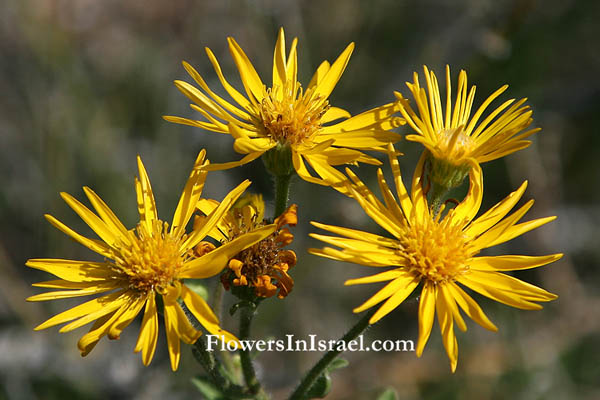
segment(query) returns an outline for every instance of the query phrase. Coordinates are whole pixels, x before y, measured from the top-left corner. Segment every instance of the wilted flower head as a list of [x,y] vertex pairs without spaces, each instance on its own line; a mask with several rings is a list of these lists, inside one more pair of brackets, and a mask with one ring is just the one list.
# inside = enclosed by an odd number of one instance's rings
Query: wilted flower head
[[[285,225],[293,226],[297,225],[297,205],[291,205],[282,215],[275,219],[276,230],[269,236],[236,254],[228,261],[228,268],[221,276],[221,280],[227,291],[232,286],[253,288],[255,296],[264,298],[276,295],[280,298],[286,297],[293,288],[293,281],[288,272],[296,263],[296,254],[291,250],[283,249],[293,241],[293,235]],[[209,235],[224,244],[241,236],[267,225],[268,221],[263,218],[264,204],[261,197],[254,195],[246,199],[242,198],[238,205],[230,210],[229,214]],[[218,206],[218,202],[211,200],[200,200],[198,208],[205,215]],[[211,243],[202,242],[204,251],[210,251],[215,248]],[[202,221],[203,217],[197,217],[197,221]]]

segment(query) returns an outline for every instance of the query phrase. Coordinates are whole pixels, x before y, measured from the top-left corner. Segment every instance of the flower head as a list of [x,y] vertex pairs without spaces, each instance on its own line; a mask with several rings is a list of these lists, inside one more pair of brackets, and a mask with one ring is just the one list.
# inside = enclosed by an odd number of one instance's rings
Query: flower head
[[451,98],[451,89],[450,68],[446,66],[446,91],[445,110],[443,109],[440,91],[435,74],[424,65],[424,72],[427,90],[420,85],[418,73],[414,72],[414,82],[407,85],[413,96],[417,106],[416,113],[401,93],[395,92],[401,113],[417,134],[406,135],[406,139],[422,143],[431,154],[434,162],[441,164],[436,167],[443,169],[465,167],[465,176],[471,164],[485,162],[499,158],[529,146],[531,142],[525,139],[541,129],[538,128],[524,131],[532,122],[530,107],[525,105],[526,99],[517,100],[511,99],[506,101],[487,116],[482,122],[477,124],[488,106],[507,89],[509,85],[504,85],[489,96],[471,117],[471,111],[475,95],[475,85],[467,92],[467,73],[463,70],[459,73],[457,93],[453,108]]
[[[274,52],[272,82],[271,88],[264,84],[245,53],[233,38],[228,38],[229,49],[238,69],[246,94],[242,94],[226,81],[220,66],[211,50],[207,48],[206,52],[224,88],[237,104],[233,104],[212,91],[197,71],[187,63],[182,64],[201,89],[182,81],[175,81],[177,88],[195,103],[191,107],[199,112],[206,120],[198,120],[169,116],[164,117],[169,121],[198,127],[212,131],[231,134],[235,140],[234,149],[245,156],[239,161],[221,164],[213,164],[210,168],[231,168],[251,161],[263,155],[268,168],[276,175],[286,175],[296,171],[304,180],[325,185],[329,176],[340,173],[330,166],[359,162],[379,164],[378,160],[363,153],[362,150],[385,150],[386,143],[399,141],[400,135],[387,131],[404,123],[404,119],[393,116],[398,107],[393,103],[372,109],[354,117],[344,110],[331,105],[328,99],[345,69],[354,47],[352,42],[332,65],[325,60],[318,68],[309,84],[304,89],[297,80],[297,39],[293,40],[289,53],[286,58],[284,31],[280,29]],[[271,154],[280,151],[288,162],[283,162]],[[307,169],[305,160],[320,177],[313,176]],[[274,157],[278,162],[271,162]],[[337,123],[331,122],[343,119]]]
[[52,216],[45,215],[49,222],[76,241],[105,258],[102,262],[81,261],[64,259],[29,259],[25,265],[54,274],[60,279],[38,283],[33,286],[60,290],[30,296],[28,301],[42,301],[98,294],[102,295],[54,316],[35,328],[39,330],[71,321],[59,331],[67,332],[95,321],[89,332],[79,340],[78,346],[83,356],[87,355],[104,335],[117,340],[122,332],[144,308],[144,314],[135,352],[142,352],[143,363],[147,365],[151,362],[156,348],[158,333],[157,295],[162,298],[167,341],[172,369],[177,370],[180,357],[180,340],[191,345],[202,333],[193,327],[179,302],[180,300],[209,333],[225,337],[229,341],[238,341],[233,335],[219,327],[218,319],[203,299],[184,284],[186,278],[207,278],[219,274],[232,256],[275,232],[276,225],[266,225],[243,235],[213,251],[197,258],[192,249],[222,220],[236,200],[251,183],[247,180],[230,192],[205,220],[187,235],[186,227],[200,198],[207,172],[202,169],[208,164],[203,150],[198,157],[180,199],[171,224],[159,220],[152,190],[143,162],[138,156],[139,179],[134,180],[140,221],[135,229],[127,229],[98,195],[88,188],[83,188],[96,214],[67,193],[60,194],[67,203],[102,240],[87,238],[74,231]]
[[[293,226],[297,225],[297,205],[291,205],[282,215],[275,219],[276,230],[269,236],[236,254],[228,261],[228,268],[221,276],[221,281],[227,291],[231,286],[252,288],[255,296],[265,298],[276,295],[281,299],[285,297],[291,292],[294,282],[288,273],[289,269],[295,266],[297,258],[294,251],[282,249],[293,241],[293,235],[285,225]],[[263,217],[264,204],[261,198],[255,197],[243,198],[216,227],[209,235],[216,240],[222,243],[227,243],[249,232],[269,224]],[[198,204],[198,208],[205,215],[209,215],[212,210],[220,204],[216,201],[203,199]],[[215,247],[205,243],[205,249],[210,251]],[[204,218],[199,216],[195,220],[200,223]]]
[[386,300],[370,319],[370,323],[375,323],[398,306],[422,283],[419,305],[419,335],[416,353],[420,356],[430,335],[435,313],[437,315],[447,353],[454,371],[457,364],[458,350],[454,329],[454,323],[463,331],[467,329],[460,310],[483,327],[493,331],[498,330],[473,299],[460,286],[466,287],[496,301],[521,309],[541,309],[538,303],[555,299],[556,295],[512,277],[504,272],[538,267],[558,260],[563,255],[531,256],[512,255],[494,256],[479,256],[481,250],[503,243],[555,219],[550,217],[518,223],[533,204],[533,199],[508,216],[506,216],[521,198],[526,187],[526,182],[518,189],[478,218],[474,218],[480,209],[482,198],[482,171],[476,166],[470,170],[470,189],[465,199],[445,214],[443,209],[436,215],[431,214],[422,185],[425,157],[421,158],[414,175],[410,197],[402,181],[398,162],[390,145],[389,155],[398,197],[397,201],[384,179],[381,170],[377,171],[379,184],[384,199],[383,203],[349,170],[352,181],[349,190],[368,215],[394,237],[390,238],[351,229],[312,223],[317,227],[341,236],[310,235],[315,238],[340,248],[310,249],[312,254],[373,267],[393,267],[380,273],[362,278],[347,280],[346,285],[390,281],[387,285],[353,312],[361,312]]

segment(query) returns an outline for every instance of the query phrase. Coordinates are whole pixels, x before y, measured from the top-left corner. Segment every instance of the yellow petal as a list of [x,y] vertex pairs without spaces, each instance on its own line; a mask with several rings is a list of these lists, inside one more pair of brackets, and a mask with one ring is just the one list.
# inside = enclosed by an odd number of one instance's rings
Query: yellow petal
[[125,293],[125,290],[121,290],[89,301],[58,314],[34,328],[36,330],[41,330],[66,322],[82,316],[94,313],[100,310],[104,309],[113,304]]
[[[530,298],[525,296],[521,293],[516,293],[512,291],[507,291],[496,287],[494,281],[490,284],[487,280],[484,282],[472,279],[474,273],[472,273],[467,276],[465,275],[457,279],[460,283],[481,294],[491,299],[516,308],[534,310],[542,309],[541,305],[532,302]],[[535,301],[541,301],[537,296]],[[479,272],[481,275],[483,272]]]
[[464,200],[462,201],[453,209],[455,218],[462,219],[465,223],[465,225],[472,220],[480,209],[483,196],[483,178],[481,169],[478,164],[473,164],[469,172],[470,179],[469,177],[470,184],[468,193]]
[[196,230],[189,234],[187,239],[180,245],[180,252],[183,253],[197,245],[200,241],[204,239],[209,232],[221,221],[223,217],[247,188],[252,183],[248,180],[247,179],[226,195],[222,202],[208,215],[206,220],[201,228]]
[[179,306],[164,306],[164,314],[165,328],[170,361],[171,365],[173,371],[176,371],[178,367],[180,359],[180,339],[179,334],[177,331],[177,314],[175,308]]
[[395,279],[401,276],[405,276],[405,272],[401,270],[397,269],[386,271],[376,274],[368,276],[362,278],[350,279],[345,281],[344,285],[347,286],[359,284],[363,284],[380,282]]
[[[87,324],[115,310],[120,309],[124,307],[130,302],[132,294],[127,291],[122,295],[115,299],[105,304],[104,306],[97,310],[92,312],[89,312],[85,315],[79,318],[60,328],[58,331],[62,333],[71,331]],[[104,296],[105,298],[109,296]]]
[[201,331],[196,330],[191,324],[189,319],[179,304],[175,304],[173,307],[177,314],[177,329],[179,336],[183,342],[187,344],[191,344],[195,343],[197,339],[201,336]]
[[276,224],[271,224],[242,235],[232,241],[225,244],[199,258],[193,260],[185,264],[182,269],[179,276],[182,278],[194,278],[198,279],[211,277],[219,273],[227,264],[231,258],[244,249],[256,243],[272,234],[276,229]]
[[323,61],[319,66],[315,72],[309,83],[307,87],[307,89],[309,89],[320,84],[330,68],[330,63],[327,61]]
[[149,232],[153,231],[152,227],[153,221],[157,219],[157,211],[155,202],[150,182],[145,168],[140,157],[138,155],[137,159],[139,174],[139,180],[136,178],[136,189],[138,205],[138,210],[140,218],[140,222],[145,224]]
[[248,154],[238,161],[222,163],[216,163],[207,165],[203,170],[210,171],[214,171],[231,169],[248,163],[260,157],[264,152],[260,151],[258,152]]
[[[278,87],[282,88],[285,81],[287,80],[286,75],[286,65],[285,42],[285,37],[283,28],[280,28],[277,41],[275,46],[273,60],[273,76],[272,87]],[[281,91],[278,93],[282,93]]]
[[454,320],[461,331],[466,331],[467,329],[465,322],[461,315],[457,305],[457,303],[453,296],[448,283],[442,283],[438,285],[438,291],[443,297],[445,303],[448,309],[451,313]]
[[207,171],[200,169],[205,165],[205,150],[201,150],[198,155],[191,173],[187,181],[178,203],[177,207],[175,211],[170,229],[170,233],[177,237],[182,236],[189,221],[195,209],[197,202],[201,195],[206,177]]
[[[228,241],[229,239],[229,233],[231,226],[227,215],[220,220],[215,227],[206,234],[219,242]],[[218,201],[210,199],[200,199],[197,204],[197,209],[206,216],[210,215],[213,211],[213,210],[217,208],[220,203]],[[208,217],[204,217],[203,225],[208,221]],[[195,221],[194,229],[197,229]]]
[[118,236],[109,228],[105,222],[81,203],[70,195],[62,191],[61,196],[64,200],[82,219],[103,241],[109,245],[114,245],[118,240]]
[[278,144],[270,138],[241,138],[234,141],[234,150],[238,153],[242,154],[259,153],[261,154],[276,146]]
[[399,291],[403,293],[408,287],[412,291],[414,288],[415,277],[411,274],[404,272],[402,276],[395,279],[385,286],[369,299],[360,306],[355,308],[352,312],[359,313],[389,298]]
[[400,260],[391,260],[387,257],[382,257],[378,254],[374,253],[366,253],[364,252],[351,254],[345,251],[341,251],[336,249],[326,247],[322,249],[309,248],[308,251],[311,254],[340,261],[348,262],[371,267],[388,267],[392,265],[399,265]]
[[[214,92],[210,89],[200,74],[187,62],[183,61],[183,65],[186,70],[191,77],[199,84],[202,89],[206,92],[219,104],[233,114],[242,119],[246,121],[250,119],[249,115],[245,111],[241,110],[219,96]],[[243,102],[241,103],[237,103],[243,105]]]
[[99,341],[105,334],[106,327],[110,322],[114,321],[114,316],[121,310],[117,310],[110,314],[105,315],[94,322],[88,333],[81,338],[80,339],[77,344],[80,351],[81,356],[84,357],[88,355],[93,349]]
[[118,218],[106,204],[94,191],[87,187],[83,187],[83,189],[94,208],[98,214],[106,224],[109,229],[116,234],[118,232],[120,239],[127,242],[128,234],[128,230],[121,222]]
[[299,177],[304,180],[310,183],[321,184],[319,185],[329,186],[328,182],[322,179],[317,178],[311,175],[307,169],[305,165],[301,155],[296,151],[292,151],[292,159],[294,167]]
[[175,116],[163,115],[163,119],[169,122],[196,127],[207,130],[215,132],[229,134],[228,130],[225,124],[219,123],[219,124],[186,118]]
[[495,240],[491,242],[487,243],[487,247],[494,246],[503,243],[521,235],[556,219],[555,215],[550,217],[542,218],[530,221],[512,226],[503,231],[501,235]]
[[496,332],[498,329],[489,319],[478,304],[465,292],[457,285],[453,282],[447,285],[447,287],[451,294],[451,295],[466,314],[473,320],[481,326],[491,331]]
[[[337,124],[324,127],[322,133],[335,133],[339,132],[350,133],[347,131],[364,131],[373,130],[381,134],[388,130],[396,128],[407,123],[401,118],[397,118],[391,117],[400,110],[396,103],[389,103],[366,111],[352,117],[348,114],[347,119]],[[390,133],[396,141],[400,139],[400,135]]]
[[558,296],[543,289],[503,273],[499,272],[492,272],[471,270],[472,272],[466,276],[472,281],[476,281],[483,285],[492,286],[493,288],[518,295],[527,300],[536,301],[548,301],[556,299]]
[[345,236],[349,238],[367,241],[373,243],[388,247],[398,247],[398,242],[394,240],[370,233],[358,230],[322,224],[317,222],[311,221],[311,224],[316,227],[336,234]]
[[198,321],[210,334],[218,336],[218,338],[224,337],[226,342],[234,342],[239,344],[238,340],[234,335],[223,329],[219,326],[219,322],[216,316],[205,301],[198,295],[184,285],[182,288],[182,299],[187,307]]
[[370,203],[353,188],[350,188],[353,196],[369,216],[379,225],[390,233],[397,238],[401,237],[403,232],[401,228],[399,227],[397,222],[391,214],[386,212],[382,210]]
[[435,312],[435,306],[437,294],[436,295],[437,287],[428,281],[425,280],[419,303],[419,316],[418,320],[419,328],[419,333],[416,351],[417,357],[421,357],[425,346],[430,336],[433,324]]
[[79,234],[68,227],[54,217],[48,214],[43,215],[51,224],[64,233],[72,238],[79,243],[83,245],[93,251],[108,258],[112,258],[113,254],[110,247],[104,243],[98,240],[87,238]]
[[126,309],[121,313],[119,317],[110,327],[107,333],[110,338],[113,339],[118,338],[123,330],[131,323],[140,312],[142,308],[147,301],[148,296],[135,296],[132,300]]
[[328,164],[326,159],[322,157],[309,155],[304,155],[304,157],[309,164],[322,179],[330,186],[335,189],[339,190],[343,193],[347,192],[346,185],[347,179],[345,175]]
[[371,318],[369,321],[370,324],[374,324],[401,304],[413,291],[418,285],[420,281],[419,277],[414,277],[406,286],[398,289],[377,311]]
[[101,293],[109,291],[115,289],[116,287],[115,283],[111,282],[106,283],[88,283],[88,287],[75,290],[69,290],[55,291],[43,293],[28,297],[26,300],[29,301],[43,301],[84,296],[88,295]]
[[452,313],[449,308],[449,306],[446,302],[442,293],[439,289],[436,298],[436,311],[442,335],[444,346],[450,361],[452,373],[454,373],[456,369],[458,358],[458,347],[453,327],[453,322]]
[[94,262],[58,259],[31,259],[26,262],[25,266],[48,272],[62,279],[73,282],[92,282],[105,281],[115,274],[106,262]]
[[373,149],[374,147],[385,146],[389,143],[394,143],[400,140],[401,136],[393,132],[382,131],[378,130],[354,130],[356,131],[330,133],[326,134],[325,133],[318,135],[324,139],[328,139],[331,138],[335,140],[333,144],[336,146],[346,147],[360,149]]
[[288,82],[297,82],[297,47],[298,39],[294,38],[292,42],[287,62],[286,67],[286,78]]
[[140,329],[140,331],[134,351],[135,353],[142,351],[142,360],[144,365],[148,366],[152,360],[155,352],[158,336],[158,317],[154,292],[151,292],[147,298],[144,315]]
[[423,183],[425,178],[424,171],[426,156],[427,151],[424,151],[419,160],[415,169],[412,182],[411,195],[412,210],[411,211],[410,218],[426,219],[430,218],[429,210],[426,195],[423,189]]
[[541,256],[525,256],[515,255],[489,256],[475,257],[468,261],[468,265],[472,270],[487,271],[509,271],[529,269],[545,265],[558,260],[562,257],[562,254],[551,254],[553,255]]
[[[341,108],[335,107],[330,107],[321,118],[321,123],[324,124],[340,119],[346,119],[351,117],[351,114],[347,111]],[[323,128],[322,132],[326,132],[327,128]]]
[[365,251],[366,252],[380,252],[383,254],[387,254],[391,255],[396,254],[398,248],[392,248],[374,243],[365,241],[360,239],[351,239],[311,233],[309,236],[318,240],[320,240],[326,243],[346,249],[355,250],[359,252]]
[[228,83],[223,74],[220,66],[216,58],[213,53],[209,48],[205,48],[208,57],[211,62],[216,73],[222,85],[230,96],[240,105],[247,111],[249,111],[253,109],[252,103],[238,91],[232,86]]
[[259,102],[263,99],[264,85],[252,64],[237,42],[231,37],[228,40],[230,52],[236,64],[243,84],[251,101],[254,99]]
[[527,186],[527,181],[524,181],[520,187],[515,191],[511,193],[504,199],[472,222],[465,230],[465,234],[471,237],[477,237],[492,227],[508,214],[508,213],[521,198]]
[[335,87],[345,69],[354,48],[354,43],[350,43],[342,53],[331,66],[323,78],[316,87],[313,98],[320,98],[322,102],[327,99]]

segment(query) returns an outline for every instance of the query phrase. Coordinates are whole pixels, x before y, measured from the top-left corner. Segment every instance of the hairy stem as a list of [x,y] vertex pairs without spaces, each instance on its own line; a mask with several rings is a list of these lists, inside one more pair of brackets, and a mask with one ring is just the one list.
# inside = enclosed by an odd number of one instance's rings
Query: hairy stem
[[[242,349],[240,351],[240,357],[242,369],[247,388],[252,395],[258,395],[262,390],[261,385],[256,376],[250,351]],[[254,314],[254,309],[250,307],[245,307],[241,309],[240,316],[240,340],[245,340],[249,338],[251,325]]]
[[[290,395],[289,400],[303,400],[307,393],[318,378],[337,357],[343,351],[337,350],[338,346],[336,348],[326,353],[308,372],[302,380],[294,392]],[[343,342],[347,343],[355,339],[369,327],[369,320],[376,310],[372,310],[360,319],[338,342]]]
[[289,191],[292,174],[287,175],[281,175],[275,176],[275,207],[274,218],[276,218],[282,214],[285,210],[287,206],[289,195]]

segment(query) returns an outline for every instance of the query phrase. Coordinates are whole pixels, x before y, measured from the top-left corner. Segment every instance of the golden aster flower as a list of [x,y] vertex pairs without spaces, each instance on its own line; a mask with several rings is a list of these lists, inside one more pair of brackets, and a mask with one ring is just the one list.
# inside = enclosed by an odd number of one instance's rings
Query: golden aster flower
[[379,161],[363,153],[362,150],[385,150],[386,143],[399,141],[400,135],[387,131],[404,123],[403,119],[392,115],[398,110],[396,104],[391,103],[375,108],[353,117],[345,110],[330,105],[328,98],[345,69],[354,47],[352,42],[332,65],[326,60],[319,66],[309,84],[304,89],[297,80],[297,39],[293,40],[289,53],[286,58],[284,31],[280,29],[273,60],[272,86],[268,89],[239,45],[232,37],[228,38],[229,49],[239,72],[246,94],[242,94],[226,81],[220,66],[211,50],[206,48],[207,54],[224,88],[237,105],[232,104],[212,91],[198,72],[186,62],[182,64],[201,89],[183,81],[174,81],[177,88],[196,104],[190,105],[206,119],[198,120],[165,115],[167,121],[199,127],[211,131],[231,134],[234,139],[234,150],[245,155],[240,161],[210,165],[214,169],[232,168],[249,162],[265,154],[265,163],[275,175],[289,175],[295,170],[302,179],[315,183],[326,184],[326,180],[313,176],[308,170],[305,161],[322,177],[326,172],[333,170],[332,165],[361,162],[378,165]]
[[39,330],[68,322],[59,332],[67,332],[95,321],[90,330],[77,343],[83,357],[87,355],[104,335],[117,340],[121,333],[144,308],[144,314],[135,352],[142,352],[143,364],[148,365],[153,357],[158,339],[158,319],[156,295],[160,295],[164,306],[164,317],[167,341],[172,369],[177,370],[180,357],[180,340],[192,345],[202,333],[193,327],[181,306],[180,301],[210,334],[225,336],[227,341],[238,341],[232,334],[220,328],[218,319],[204,300],[185,285],[184,278],[200,279],[212,277],[220,273],[232,256],[275,232],[276,225],[266,225],[239,237],[202,257],[194,257],[192,249],[224,218],[230,208],[251,182],[245,181],[229,193],[200,226],[186,235],[186,226],[194,211],[201,194],[207,172],[201,169],[208,164],[204,150],[199,154],[182,194],[170,225],[158,219],[156,205],[148,176],[140,158],[138,157],[139,178],[134,179],[140,220],[136,228],[128,230],[97,194],[87,187],[83,188],[96,213],[68,194],[61,193],[62,198],[102,240],[84,237],[50,215],[44,215],[50,223],[76,241],[104,257],[104,261],[98,262],[61,259],[29,259],[25,265],[54,274],[60,279],[38,283],[33,286],[60,290],[47,292],[29,297],[27,301],[43,301],[98,294],[102,295],[54,316],[35,328]]
[[[467,94],[467,75],[464,69],[460,71],[454,108],[452,107],[450,69],[446,66],[446,91],[445,110],[443,109],[440,91],[435,73],[424,66],[424,72],[427,90],[420,86],[418,73],[414,72],[414,83],[406,83],[413,96],[417,107],[416,113],[401,93],[395,92],[402,115],[417,134],[406,135],[406,139],[422,143],[432,155],[435,160],[450,167],[464,167],[468,169],[470,164],[487,162],[507,155],[527,147],[531,142],[525,139],[541,129],[537,128],[524,131],[532,122],[530,106],[523,105],[527,99],[511,99],[506,101],[488,115],[482,122],[478,123],[483,114],[490,104],[507,89],[509,85],[504,85],[487,98],[471,117],[471,111],[474,100],[476,87],[472,86]],[[442,164],[437,168],[445,168]]]
[[[221,281],[227,291],[232,285],[253,288],[255,296],[266,298],[276,295],[281,299],[285,298],[291,291],[294,283],[292,278],[288,273],[289,269],[295,266],[297,259],[295,251],[282,249],[293,241],[293,235],[285,225],[293,226],[297,225],[297,207],[295,204],[288,207],[274,222],[276,230],[269,236],[236,254],[228,261],[228,268],[221,276]],[[263,218],[264,204],[261,196],[241,198],[239,203],[215,227],[209,234],[213,239],[225,244],[249,232],[261,228],[269,223]],[[213,200],[202,199],[198,204],[199,211],[205,215],[209,215],[220,203]],[[215,250],[215,246],[208,242],[202,242],[197,253],[201,254]],[[195,223],[201,223],[205,217],[197,216]]]
[[474,218],[480,208],[482,197],[482,177],[480,167],[472,168],[470,172],[470,189],[464,200],[442,216],[443,209],[436,216],[431,215],[422,186],[425,157],[421,157],[413,178],[410,197],[402,181],[398,162],[390,145],[389,155],[399,202],[395,198],[379,169],[378,180],[384,200],[383,204],[355,175],[348,171],[353,182],[349,188],[353,196],[372,219],[394,237],[390,238],[351,229],[316,223],[312,225],[341,236],[310,235],[315,238],[340,248],[309,249],[312,254],[373,267],[394,267],[374,275],[346,281],[346,285],[389,281],[390,282],[353,312],[361,312],[385,301],[370,319],[369,323],[375,323],[398,306],[422,283],[419,305],[419,334],[416,354],[420,357],[430,334],[436,313],[453,373],[457,365],[458,349],[454,329],[455,324],[465,332],[466,326],[460,310],[483,327],[493,331],[498,330],[473,299],[461,286],[466,287],[491,299],[521,309],[542,309],[538,303],[553,300],[558,296],[511,276],[504,272],[538,267],[558,260],[563,254],[540,256],[507,255],[499,256],[479,256],[481,250],[503,243],[555,219],[550,217],[517,223],[533,204],[533,199],[508,216],[509,212],[521,198],[526,187],[526,181],[518,189],[478,218]]

